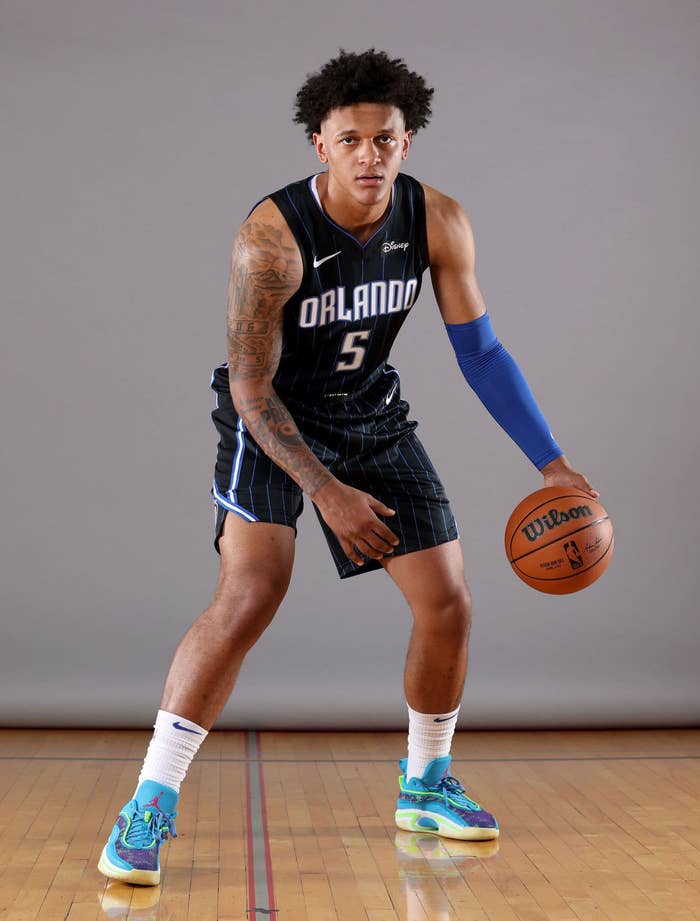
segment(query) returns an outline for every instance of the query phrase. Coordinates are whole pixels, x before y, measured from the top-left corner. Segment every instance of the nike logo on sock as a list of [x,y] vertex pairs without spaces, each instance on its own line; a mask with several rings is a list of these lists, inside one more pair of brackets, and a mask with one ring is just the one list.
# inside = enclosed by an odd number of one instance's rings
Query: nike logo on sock
[[444,722],[449,720],[454,719],[454,716],[450,716],[448,717],[442,718],[438,717],[433,719],[436,722]]
[[180,724],[179,721],[174,721],[172,724],[174,728],[195,734],[202,735],[202,733],[192,729],[190,729]]

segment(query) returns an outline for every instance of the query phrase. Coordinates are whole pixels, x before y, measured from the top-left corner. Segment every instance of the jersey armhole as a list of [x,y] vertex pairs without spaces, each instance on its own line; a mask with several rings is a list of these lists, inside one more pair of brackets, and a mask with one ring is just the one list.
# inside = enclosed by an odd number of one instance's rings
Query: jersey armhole
[[294,239],[301,257],[303,273],[301,287],[303,286],[304,280],[308,274],[308,265],[307,256],[303,242],[302,231],[305,229],[300,216],[296,211],[294,204],[289,195],[286,187],[267,196],[279,210]]
[[404,174],[405,178],[409,180],[413,194],[414,206],[414,211],[415,233],[418,245],[420,255],[422,272],[429,268],[430,264],[427,234],[427,226],[425,192],[421,183],[413,177]]

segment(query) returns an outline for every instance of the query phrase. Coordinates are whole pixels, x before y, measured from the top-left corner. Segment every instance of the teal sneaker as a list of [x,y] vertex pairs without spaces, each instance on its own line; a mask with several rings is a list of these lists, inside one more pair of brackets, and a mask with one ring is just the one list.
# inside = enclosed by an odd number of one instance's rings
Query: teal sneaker
[[406,780],[405,773],[408,759],[403,759],[399,762],[402,772],[399,778],[399,794],[395,818],[396,826],[408,831],[424,832],[462,840],[489,840],[499,837],[499,828],[496,819],[468,796],[460,782],[449,774],[450,755],[429,761],[422,778]]
[[160,881],[159,851],[161,846],[169,836],[176,837],[174,821],[177,814],[174,810],[179,796],[172,788],[146,780],[139,787],[135,798],[121,810],[108,840],[102,852],[98,865],[99,871],[109,878],[139,885],[156,886]]

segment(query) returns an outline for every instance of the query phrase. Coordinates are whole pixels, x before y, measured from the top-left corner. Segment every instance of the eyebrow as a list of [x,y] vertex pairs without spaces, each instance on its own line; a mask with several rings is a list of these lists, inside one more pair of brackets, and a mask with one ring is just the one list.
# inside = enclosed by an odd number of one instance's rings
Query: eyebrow
[[[375,135],[390,134],[396,134],[400,133],[398,129],[394,128],[384,128],[372,133]],[[359,134],[359,131],[356,129],[346,129],[340,131],[336,133],[335,138],[342,135]]]

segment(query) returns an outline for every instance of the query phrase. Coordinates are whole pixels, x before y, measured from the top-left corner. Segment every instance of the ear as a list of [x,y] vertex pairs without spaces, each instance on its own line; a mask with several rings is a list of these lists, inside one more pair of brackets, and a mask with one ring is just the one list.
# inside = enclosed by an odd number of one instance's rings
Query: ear
[[321,134],[313,133],[312,138],[319,160],[324,164],[328,162],[328,158],[325,147],[325,143]]
[[413,132],[410,130],[405,133],[402,143],[402,161],[407,159]]

